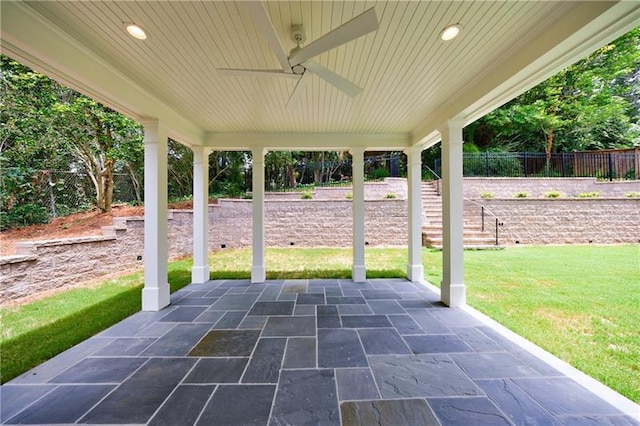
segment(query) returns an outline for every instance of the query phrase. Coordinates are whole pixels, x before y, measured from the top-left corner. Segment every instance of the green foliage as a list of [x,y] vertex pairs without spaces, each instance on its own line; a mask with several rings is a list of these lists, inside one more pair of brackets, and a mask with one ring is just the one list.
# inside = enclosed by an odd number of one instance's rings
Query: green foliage
[[514,198],[528,198],[530,194],[526,191],[521,191],[514,194]]
[[628,198],[640,198],[640,192],[631,191],[633,192],[628,192],[623,195]]
[[494,153],[492,156],[487,153],[464,154],[463,170],[463,174],[468,177],[479,176],[485,176],[489,177],[496,176],[521,176],[523,173],[522,165],[518,159],[510,155],[500,155],[500,153]]
[[345,198],[349,200],[352,200],[353,198],[353,193],[351,192],[347,192],[349,193],[345,194]]
[[593,191],[595,192],[582,192],[577,194],[576,197],[579,198],[595,198],[599,197],[600,193],[601,192],[597,192]]
[[397,197],[398,196],[394,193],[389,193],[385,194],[384,198],[387,199],[396,199]]
[[486,191],[481,191],[480,193],[480,197],[483,199],[492,199],[495,197],[495,193],[494,192]]
[[463,145],[463,153],[478,153],[481,151],[480,150],[475,143],[471,142],[465,142]]
[[301,199],[313,199],[313,194],[309,192],[303,192],[301,195]]
[[640,70],[640,28],[636,28],[623,36],[598,50],[586,58],[569,67],[467,127],[465,131],[466,140],[474,142],[481,150],[497,148],[507,151],[550,152],[603,149],[640,145],[640,109],[638,105],[640,90],[637,80]]
[[390,175],[389,171],[385,168],[376,168],[370,172],[369,177],[372,180],[381,180],[390,176]]
[[545,198],[558,198],[562,196],[562,194],[560,191],[556,190],[551,190],[544,193],[544,195]]
[[0,211],[0,230],[5,230],[11,228],[20,227],[35,224],[41,224],[48,223],[50,219],[47,209],[37,204],[30,203],[28,204],[21,204],[12,209],[5,211]]

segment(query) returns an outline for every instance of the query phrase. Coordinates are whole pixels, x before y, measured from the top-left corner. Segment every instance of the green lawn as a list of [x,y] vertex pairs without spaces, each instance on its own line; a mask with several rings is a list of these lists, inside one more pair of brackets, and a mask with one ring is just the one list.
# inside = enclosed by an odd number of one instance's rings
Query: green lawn
[[[640,286],[640,245],[619,246],[569,246],[515,247],[500,251],[465,251],[465,280],[467,284],[469,304],[636,402],[640,402]],[[15,309],[0,309],[2,324],[1,360],[2,382],[9,379],[140,309],[141,273],[106,282],[98,289],[77,289]],[[267,278],[350,277],[351,249],[318,249],[285,248],[266,250]],[[406,249],[366,248],[366,260],[369,277],[404,276],[406,267]],[[251,252],[247,249],[221,251],[209,257],[213,278],[249,278]],[[438,286],[441,279],[441,252],[425,249],[423,253],[426,279]],[[190,261],[178,261],[170,265],[170,281],[173,291],[190,282]]]

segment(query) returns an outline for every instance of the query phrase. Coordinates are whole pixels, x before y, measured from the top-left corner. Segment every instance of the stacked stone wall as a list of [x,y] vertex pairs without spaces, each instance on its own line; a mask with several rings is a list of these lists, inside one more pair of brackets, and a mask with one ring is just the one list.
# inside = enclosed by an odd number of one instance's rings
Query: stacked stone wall
[[593,178],[464,178],[464,196],[471,199],[480,198],[482,192],[492,192],[495,198],[513,198],[517,192],[528,192],[531,198],[543,198],[545,193],[549,191],[560,191],[564,197],[574,197],[580,193],[591,192],[599,192],[601,198],[624,197],[627,192],[640,192],[640,181],[597,181]]
[[499,218],[503,224],[499,229],[501,244],[511,245],[518,244],[585,244],[640,243],[640,199],[577,199],[505,199],[477,200]]

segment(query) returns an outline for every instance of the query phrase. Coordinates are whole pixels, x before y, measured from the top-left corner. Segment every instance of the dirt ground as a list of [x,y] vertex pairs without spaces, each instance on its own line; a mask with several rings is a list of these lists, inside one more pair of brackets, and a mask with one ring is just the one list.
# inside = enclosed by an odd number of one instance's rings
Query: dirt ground
[[[101,235],[101,226],[112,226],[114,217],[144,216],[144,207],[124,205],[113,205],[110,212],[104,213],[97,209],[87,211],[53,219],[48,224],[32,225],[20,228],[11,229],[0,232],[0,256],[9,256],[15,254],[15,243],[23,241],[45,240],[97,235]],[[168,209],[185,210],[193,209],[192,199],[168,204]],[[215,203],[216,199],[210,199],[208,203]]]

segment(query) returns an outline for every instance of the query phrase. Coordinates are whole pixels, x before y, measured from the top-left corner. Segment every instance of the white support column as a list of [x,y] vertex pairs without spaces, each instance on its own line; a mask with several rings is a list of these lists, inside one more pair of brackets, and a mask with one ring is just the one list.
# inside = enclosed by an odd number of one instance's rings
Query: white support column
[[264,206],[265,196],[265,182],[264,159],[267,150],[263,148],[256,148],[252,150],[252,206],[253,210],[252,243],[252,260],[251,283],[260,283],[264,282],[266,278],[265,257]]
[[208,262],[208,235],[209,231],[208,212],[209,155],[211,151],[208,147],[193,147],[194,158],[193,163],[193,254],[192,283],[204,283],[210,280],[210,272]]
[[443,210],[443,279],[441,287],[441,296],[442,302],[451,307],[458,307],[466,304],[466,288],[464,282],[463,242],[464,211],[463,190],[463,131],[464,122],[460,120],[450,120],[440,131],[442,138],[442,169],[443,173],[442,180],[443,186],[442,190]]
[[407,156],[408,208],[408,253],[407,278],[413,282],[419,282],[423,281],[424,275],[424,271],[422,259],[422,203],[421,178],[421,156],[422,152],[421,148],[413,148],[405,151]]
[[353,186],[352,193],[353,240],[353,261],[352,278],[354,282],[366,282],[365,253],[365,215],[364,192],[364,156],[365,148],[359,147],[351,148],[352,162],[352,182]]
[[142,291],[142,310],[149,311],[158,311],[170,303],[167,265],[168,261],[167,198],[167,144],[168,136],[167,129],[156,120],[144,120],[143,124],[145,133],[144,140],[144,189],[144,200],[145,204],[144,215],[144,287]]

